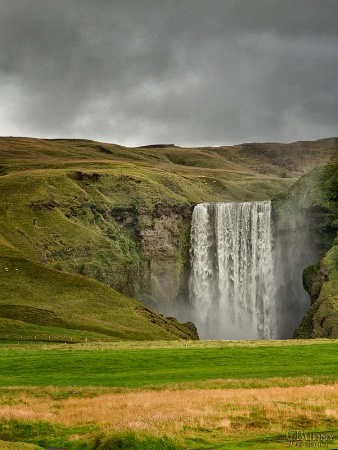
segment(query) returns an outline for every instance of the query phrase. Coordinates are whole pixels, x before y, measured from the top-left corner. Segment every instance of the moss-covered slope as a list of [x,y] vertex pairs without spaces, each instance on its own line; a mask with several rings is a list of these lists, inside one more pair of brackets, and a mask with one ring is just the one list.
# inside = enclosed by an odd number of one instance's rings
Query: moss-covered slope
[[46,267],[22,257],[20,253],[10,248],[3,247],[0,256],[0,334],[2,339],[44,340],[81,341],[85,339],[104,340],[131,339],[154,339],[195,338],[192,332],[180,324],[166,319],[154,313],[136,301],[121,294],[105,285],[87,277],[67,273]]

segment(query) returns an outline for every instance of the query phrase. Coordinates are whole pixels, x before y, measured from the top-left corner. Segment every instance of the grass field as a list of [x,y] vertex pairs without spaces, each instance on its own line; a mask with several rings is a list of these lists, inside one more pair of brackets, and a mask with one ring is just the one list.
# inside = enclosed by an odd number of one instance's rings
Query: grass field
[[[0,347],[0,424],[0,439],[68,449],[194,449],[270,449],[294,447],[321,439],[322,448],[334,448],[333,442],[338,443],[338,389],[336,368],[338,344],[336,340],[296,341],[206,341],[130,342],[79,344],[50,344],[3,342]],[[286,434],[291,430],[298,430],[298,435]]]
[[[215,348],[202,347],[203,343],[194,344],[191,340],[190,344],[182,343],[185,347],[177,348],[129,349],[116,349],[112,346],[103,346],[99,349],[87,351],[67,345],[63,349],[41,344],[39,349],[25,349],[13,351],[1,350],[0,355],[0,386],[97,386],[139,388],[185,382],[201,382],[209,380],[250,379],[262,380],[271,378],[306,377],[334,380],[337,374],[337,354],[338,346],[337,342],[319,343],[312,345],[281,345],[277,343],[273,346],[258,345],[255,343],[244,346],[221,344]],[[13,366],[21,369],[13,372]]]

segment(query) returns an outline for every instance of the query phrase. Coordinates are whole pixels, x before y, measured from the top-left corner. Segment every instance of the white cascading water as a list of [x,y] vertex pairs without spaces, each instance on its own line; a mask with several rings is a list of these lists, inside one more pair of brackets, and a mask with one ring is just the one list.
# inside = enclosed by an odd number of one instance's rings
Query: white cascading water
[[198,204],[194,209],[192,218],[191,243],[190,302],[194,310],[194,319],[201,339],[271,339],[278,338],[276,318],[276,296],[275,291],[273,249],[271,226],[271,201],[261,201],[259,202],[225,203],[208,203]]

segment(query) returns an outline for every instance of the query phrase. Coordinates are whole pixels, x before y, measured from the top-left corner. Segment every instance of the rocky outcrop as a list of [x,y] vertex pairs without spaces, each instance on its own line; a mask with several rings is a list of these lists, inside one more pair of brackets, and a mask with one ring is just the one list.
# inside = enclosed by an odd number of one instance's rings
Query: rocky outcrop
[[166,313],[170,308],[170,304],[178,298],[184,296],[187,285],[187,271],[189,264],[190,224],[192,208],[176,206],[169,209],[163,209],[159,208],[152,216],[146,211],[140,211],[138,218],[138,222],[140,238],[140,250],[143,263],[143,269],[141,275],[141,285],[140,300],[149,306],[156,309],[160,309]]
[[150,209],[142,207],[121,207],[112,209],[111,214],[113,220],[121,226],[128,234],[131,240],[136,240],[138,267],[126,287],[133,292],[133,296],[149,307],[165,314],[170,314],[172,310],[171,305],[179,300],[184,302],[187,298],[187,284],[189,264],[190,230],[191,215],[193,207],[177,204],[170,207],[159,204]]
[[338,338],[338,241],[337,239],[332,247],[316,265],[307,267],[304,272],[303,277],[304,287],[310,295],[312,306],[304,318],[295,332],[294,338]]

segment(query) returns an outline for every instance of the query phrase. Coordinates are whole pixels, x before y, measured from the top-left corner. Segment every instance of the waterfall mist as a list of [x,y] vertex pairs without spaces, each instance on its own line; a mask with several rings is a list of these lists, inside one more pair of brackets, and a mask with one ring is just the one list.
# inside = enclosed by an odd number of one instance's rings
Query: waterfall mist
[[197,205],[193,212],[191,232],[191,255],[190,300],[193,311],[195,324],[202,339],[278,339],[276,291],[271,220],[271,201],[260,202],[226,203],[205,203]]
[[321,230],[321,213],[316,207],[316,195],[322,191],[319,183],[321,168],[314,170],[294,184],[290,194],[275,199],[273,203],[273,219],[274,253],[276,280],[277,314],[281,339],[290,338],[311,306],[309,294],[304,290],[302,279],[303,270],[308,266],[315,263],[325,252],[323,245],[323,236]]

